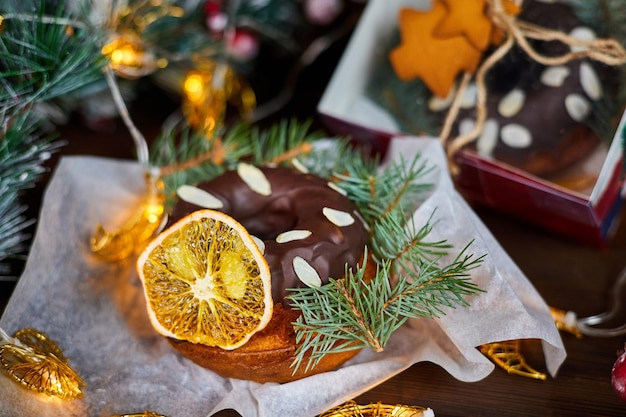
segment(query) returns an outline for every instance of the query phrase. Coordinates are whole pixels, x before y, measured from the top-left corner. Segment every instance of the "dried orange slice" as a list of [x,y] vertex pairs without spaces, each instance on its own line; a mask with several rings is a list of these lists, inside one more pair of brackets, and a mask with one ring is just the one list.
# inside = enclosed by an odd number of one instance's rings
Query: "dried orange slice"
[[138,258],[137,270],[144,287],[150,320],[157,331],[164,336],[231,350],[245,344],[253,334],[264,328],[271,319],[273,307],[269,266],[255,242],[244,227],[229,215],[213,210],[200,210],[190,214],[178,221],[152,240]]

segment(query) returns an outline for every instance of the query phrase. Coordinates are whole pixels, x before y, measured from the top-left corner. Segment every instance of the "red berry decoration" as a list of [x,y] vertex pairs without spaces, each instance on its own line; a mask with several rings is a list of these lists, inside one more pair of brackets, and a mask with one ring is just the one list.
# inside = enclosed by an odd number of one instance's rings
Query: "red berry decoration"
[[612,384],[613,388],[620,398],[624,401],[626,401],[626,351],[622,350],[619,357],[615,362],[613,366],[611,374],[612,376]]

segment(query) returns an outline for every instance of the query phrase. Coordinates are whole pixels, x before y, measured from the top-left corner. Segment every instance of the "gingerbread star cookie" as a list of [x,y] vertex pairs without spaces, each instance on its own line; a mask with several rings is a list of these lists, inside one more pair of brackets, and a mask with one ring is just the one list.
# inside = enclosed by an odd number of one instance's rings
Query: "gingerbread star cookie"
[[493,22],[485,15],[486,0],[442,0],[447,10],[447,14],[435,29],[435,35],[441,37],[465,36],[472,45],[478,50],[483,51],[489,46],[491,33]]
[[401,37],[401,44],[392,50],[389,55],[392,66],[398,77],[404,81],[409,81],[415,78],[421,78],[428,88],[436,95],[442,98],[447,97],[451,90],[459,73],[463,71],[473,73],[476,69],[483,53],[473,45],[465,36],[439,37],[435,36],[435,30],[447,15],[449,10],[441,0],[433,2],[431,10],[422,11],[404,8],[399,11],[399,22]]

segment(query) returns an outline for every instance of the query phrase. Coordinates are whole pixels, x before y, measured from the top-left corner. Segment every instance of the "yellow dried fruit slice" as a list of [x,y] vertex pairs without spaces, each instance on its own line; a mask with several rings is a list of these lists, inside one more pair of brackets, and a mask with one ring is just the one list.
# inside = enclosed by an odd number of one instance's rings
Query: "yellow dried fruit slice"
[[138,258],[137,270],[144,287],[150,320],[157,331],[164,336],[225,349],[234,349],[246,343],[252,335],[266,326],[271,319],[273,307],[269,266],[255,242],[244,227],[230,216],[215,210],[200,210],[190,214],[178,221],[151,241]]

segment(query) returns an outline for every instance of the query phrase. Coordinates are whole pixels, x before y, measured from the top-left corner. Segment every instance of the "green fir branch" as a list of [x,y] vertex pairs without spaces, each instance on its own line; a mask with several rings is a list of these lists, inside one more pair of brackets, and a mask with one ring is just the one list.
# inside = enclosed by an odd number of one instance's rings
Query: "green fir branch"
[[370,249],[377,268],[376,276],[369,283],[364,280],[365,264],[354,271],[346,271],[346,279],[333,281],[328,285],[317,288],[293,289],[288,298],[294,307],[303,313],[294,326],[299,344],[294,363],[296,369],[306,361],[306,369],[313,368],[325,354],[370,346],[375,352],[383,349],[392,333],[410,318],[433,318],[446,314],[444,309],[467,305],[466,297],[481,291],[472,281],[468,272],[481,264],[484,256],[476,258],[468,253],[471,243],[467,244],[450,263],[445,262],[454,246],[445,240],[431,241],[428,237],[436,224],[433,220],[435,212],[419,227],[412,213],[429,195],[433,185],[424,181],[424,177],[432,168],[417,154],[413,160],[388,164],[385,170],[377,170],[358,158],[346,163],[344,173],[335,175],[338,184],[354,202],[358,203],[370,229]]
[[[283,120],[264,129],[256,128],[252,129],[250,138],[251,156],[252,163],[261,165],[278,161],[281,162],[289,162],[283,159],[291,151],[296,150],[302,145],[321,138],[321,132],[311,132],[311,128],[312,122],[309,120],[301,122],[295,119]],[[306,154],[308,151],[302,151]]]
[[313,147],[310,153],[298,159],[311,173],[324,178],[326,178],[334,182],[338,187],[343,188],[342,184],[345,178],[348,177],[349,166],[360,164],[359,172],[365,172],[370,173],[375,172],[380,165],[377,157],[365,157],[363,150],[355,148],[347,138],[340,138],[324,139],[326,138],[312,142]]
[[[151,165],[162,169],[164,173],[163,178],[166,194],[172,197],[169,201],[174,202],[176,189],[183,184],[196,185],[200,182],[209,180],[229,169],[235,169],[237,164],[244,160],[259,165],[292,165],[292,159],[296,158],[315,173],[324,170],[328,175],[336,165],[329,166],[328,149],[316,150],[315,143],[321,139],[321,133],[310,131],[311,121],[285,120],[264,129],[243,123],[239,123],[225,130],[224,134],[208,138],[202,132],[194,131],[182,119],[165,125],[151,147]],[[347,145],[337,141],[339,148],[347,149]],[[219,153],[219,159],[214,157]]]
[[469,271],[479,266],[482,260],[466,253],[467,246],[448,266],[440,267],[436,262],[424,263],[418,268],[413,265],[407,265],[402,274],[393,274],[391,261],[385,260],[377,265],[376,277],[368,282],[364,279],[366,263],[355,270],[346,268],[346,278],[338,280],[331,279],[328,285],[317,288],[294,288],[288,298],[294,307],[303,313],[294,324],[298,345],[293,367],[297,370],[307,359],[306,370],[314,368],[324,355],[369,347],[378,352],[382,351],[395,331],[411,318],[437,318],[445,314],[444,307],[452,308],[469,305],[464,297],[481,291],[470,280]]
[[421,202],[432,188],[432,184],[425,183],[420,179],[430,172],[433,166],[429,166],[419,155],[408,163],[402,159],[397,163],[391,163],[381,172],[377,172],[377,168],[373,165],[356,158],[346,161],[345,173],[337,173],[337,185],[346,192],[348,197],[358,205],[368,225],[373,228],[376,222],[397,210],[408,212],[413,211],[416,207],[416,202]]
[[0,8],[0,14],[4,19],[0,40],[0,198],[0,262],[20,257],[27,248],[29,236],[26,231],[35,221],[25,216],[27,206],[20,201],[26,189],[34,187],[47,168],[44,163],[64,144],[46,133],[46,128],[52,127],[50,109],[57,111],[64,106],[60,103],[72,93],[101,79],[101,69],[105,62],[98,47],[99,36],[89,30],[85,24],[69,13],[63,4],[48,2],[44,0],[6,1]]
[[432,219],[435,213],[433,212],[425,224],[420,227],[417,226],[413,217],[408,218],[403,212],[396,212],[379,219],[376,223],[371,238],[371,245],[374,258],[378,260],[386,259],[389,260],[400,260],[413,254],[418,255],[416,260],[429,262],[433,259],[445,255],[452,245],[445,240],[431,242],[426,239],[434,227]]
[[223,137],[216,137],[209,138],[202,132],[192,129],[181,119],[170,123],[166,123],[152,146],[150,162],[152,166],[161,168],[167,199],[167,206],[171,207],[176,198],[176,189],[184,184],[193,185],[214,178],[235,165],[240,160],[250,154],[250,127],[244,124],[239,124],[227,130]]
[[[10,265],[3,263],[10,259],[14,259],[24,254],[29,236],[27,229],[34,223],[34,219],[28,219],[24,214],[28,208],[24,205],[20,204],[16,190],[12,190],[5,182],[4,179],[0,178],[0,275],[12,275]],[[0,281],[5,279],[0,276]]]
[[41,177],[47,170],[45,163],[58,148],[62,145],[62,141],[55,141],[53,136],[43,134],[37,122],[29,111],[25,111],[10,120],[6,115],[0,115],[0,125],[2,129],[0,133],[0,263],[22,255],[26,247],[25,243],[30,236],[26,232],[33,222],[24,215],[27,207],[19,202],[24,190],[34,187]]
[[99,49],[99,35],[78,22],[74,28],[67,25],[74,18],[60,5],[53,16],[46,15],[46,1],[38,2],[37,10],[32,19],[22,18],[22,14],[30,11],[17,6],[18,2],[11,2],[11,6],[1,11],[5,16],[5,30],[0,36],[0,86],[0,113],[17,113],[26,107],[56,99],[69,94],[101,79],[101,70],[106,62]]

